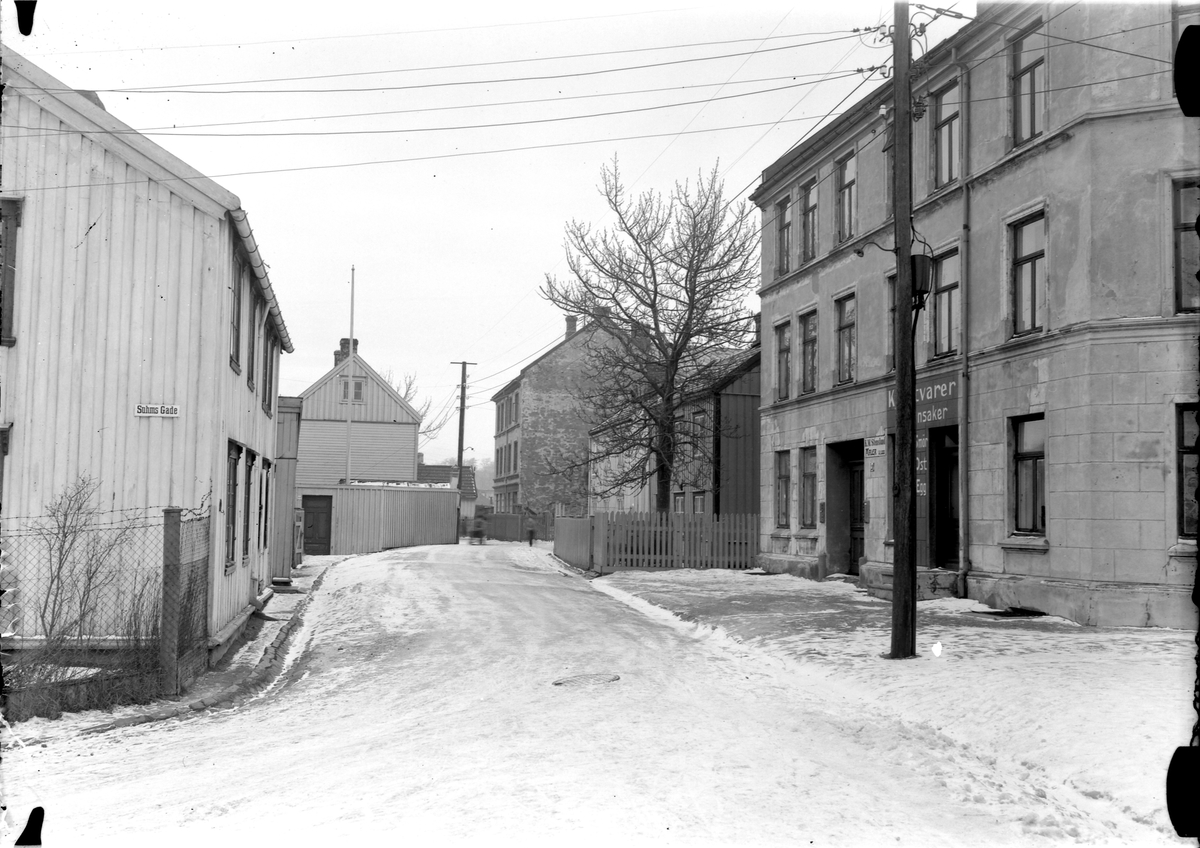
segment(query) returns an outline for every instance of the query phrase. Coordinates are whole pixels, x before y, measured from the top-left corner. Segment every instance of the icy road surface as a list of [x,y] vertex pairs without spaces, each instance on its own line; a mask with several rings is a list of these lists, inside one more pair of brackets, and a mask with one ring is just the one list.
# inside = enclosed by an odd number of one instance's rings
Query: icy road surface
[[[876,718],[858,701],[833,691],[802,665],[775,659],[718,634],[647,612],[557,569],[544,551],[510,545],[402,549],[334,565],[290,643],[290,666],[275,688],[240,707],[86,736],[52,733],[44,745],[5,747],[2,784],[10,811],[45,806],[45,845],[412,844],[954,846],[1129,841],[1034,775],[1005,769],[922,721]],[[552,686],[559,678],[601,673],[620,675],[616,683]],[[967,801],[946,785],[974,787]]]

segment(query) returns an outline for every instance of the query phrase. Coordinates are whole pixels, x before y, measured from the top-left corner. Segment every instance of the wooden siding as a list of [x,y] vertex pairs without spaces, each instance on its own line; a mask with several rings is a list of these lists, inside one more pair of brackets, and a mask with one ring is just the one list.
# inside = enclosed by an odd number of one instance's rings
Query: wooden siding
[[[2,193],[23,200],[17,248],[13,347],[0,349],[1,423],[13,423],[2,485],[5,517],[41,514],[55,494],[83,474],[98,481],[100,506],[107,509],[159,509],[167,505],[197,508],[207,504],[212,513],[210,634],[219,630],[242,610],[267,576],[267,549],[261,546],[257,501],[252,499],[251,549],[245,565],[223,574],[225,510],[245,507],[223,502],[227,440],[235,440],[264,458],[274,457],[275,426],[261,404],[261,385],[253,389],[229,365],[230,281],[236,236],[226,214],[239,200],[210,182],[202,189],[170,176],[186,167],[162,150],[160,161],[148,157],[159,149],[144,139],[132,143],[102,129],[118,122],[73,93],[18,95],[30,83],[6,64],[8,76],[3,112]],[[135,417],[138,404],[177,404],[178,418]],[[255,471],[255,500],[260,496],[261,472]],[[243,291],[245,310],[255,287]]]
[[[364,383],[363,403],[351,403],[353,421],[413,424],[420,420],[413,409],[360,357],[355,357],[354,379],[362,379]],[[342,402],[342,376],[348,374],[349,361],[345,361],[333,369],[302,393],[304,406],[303,413],[305,420],[346,420],[347,405]]]
[[417,488],[356,485],[308,488],[301,489],[302,495],[331,495],[333,508],[331,531],[331,555],[375,553],[390,548],[437,544],[454,544],[457,539],[457,515],[458,491],[451,489]]
[[[398,481],[416,481],[417,425],[361,422],[352,426],[352,479]],[[346,469],[345,456],[346,425],[344,421],[306,420],[300,430],[296,485],[302,487],[334,485],[345,478]]]

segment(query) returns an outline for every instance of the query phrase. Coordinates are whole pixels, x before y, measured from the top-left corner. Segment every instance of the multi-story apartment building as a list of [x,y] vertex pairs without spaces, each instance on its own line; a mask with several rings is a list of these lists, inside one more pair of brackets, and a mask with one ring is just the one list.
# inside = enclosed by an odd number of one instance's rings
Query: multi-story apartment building
[[[980,4],[976,19],[923,56],[915,65],[913,142],[914,252],[932,257],[932,286],[916,326],[918,563],[924,592],[938,586],[997,606],[1029,608],[1092,624],[1194,626],[1196,612],[1189,599],[1196,551],[1198,252],[1193,225],[1200,207],[1200,122],[1183,117],[1172,95],[1171,57],[1181,27],[1200,21],[1200,8],[1164,4]],[[893,297],[891,86],[888,82],[769,167],[753,197],[763,213],[762,561],[765,568],[811,575],[853,573],[879,594],[890,592],[893,518],[892,479],[894,322],[911,316]]]
[[581,386],[588,378],[589,344],[596,332],[593,324],[577,330],[577,317],[568,315],[564,339],[521,370],[520,374],[490,398],[496,405],[494,476],[495,509],[497,513],[518,513],[524,509],[566,515],[586,515],[588,499],[586,462],[589,425],[581,412],[578,399]]

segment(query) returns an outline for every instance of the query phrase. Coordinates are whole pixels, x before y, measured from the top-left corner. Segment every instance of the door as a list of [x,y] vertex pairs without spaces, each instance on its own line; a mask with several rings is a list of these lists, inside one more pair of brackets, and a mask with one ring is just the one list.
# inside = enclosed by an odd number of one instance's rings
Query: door
[[948,428],[932,436],[932,472],[931,535],[933,542],[933,566],[939,568],[957,570],[959,566],[959,470],[957,432]]
[[304,514],[304,553],[310,555],[330,555],[331,534],[332,496],[303,496],[302,503]]
[[865,524],[864,479],[864,462],[861,460],[848,463],[850,478],[849,496],[850,534],[850,553],[849,573],[856,576],[859,572],[859,563],[865,552],[864,536]]

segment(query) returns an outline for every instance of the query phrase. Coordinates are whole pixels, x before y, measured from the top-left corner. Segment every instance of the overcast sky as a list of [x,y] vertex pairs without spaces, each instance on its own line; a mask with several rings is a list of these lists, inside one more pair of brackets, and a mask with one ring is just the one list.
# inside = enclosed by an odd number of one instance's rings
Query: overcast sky
[[[33,36],[18,34],[14,3],[3,2],[0,30],[6,44],[71,87],[97,90],[108,111],[238,195],[256,233],[296,351],[282,358],[280,394],[297,395],[332,367],[332,352],[349,330],[351,264],[357,268],[355,329],[360,355],[378,371],[414,372],[435,410],[458,402],[459,360],[469,360],[466,457],[491,458],[494,409],[488,398],[564,333],[564,317],[536,294],[546,274],[564,274],[563,231],[568,219],[611,224],[596,187],[602,165],[616,156],[631,189],[665,191],[720,162],[728,195],[748,196],[762,172],[860,85],[850,104],[880,83],[854,70],[890,62],[890,43],[847,31],[891,23],[892,3],[851,1],[790,6],[741,2],[669,6],[653,2],[590,4],[210,2],[183,4],[129,0],[116,4],[55,0],[39,3]],[[422,449],[428,463],[454,456],[458,417]],[[943,16],[931,28],[930,46],[961,25]],[[954,9],[972,15],[975,3],[959,3]]]

